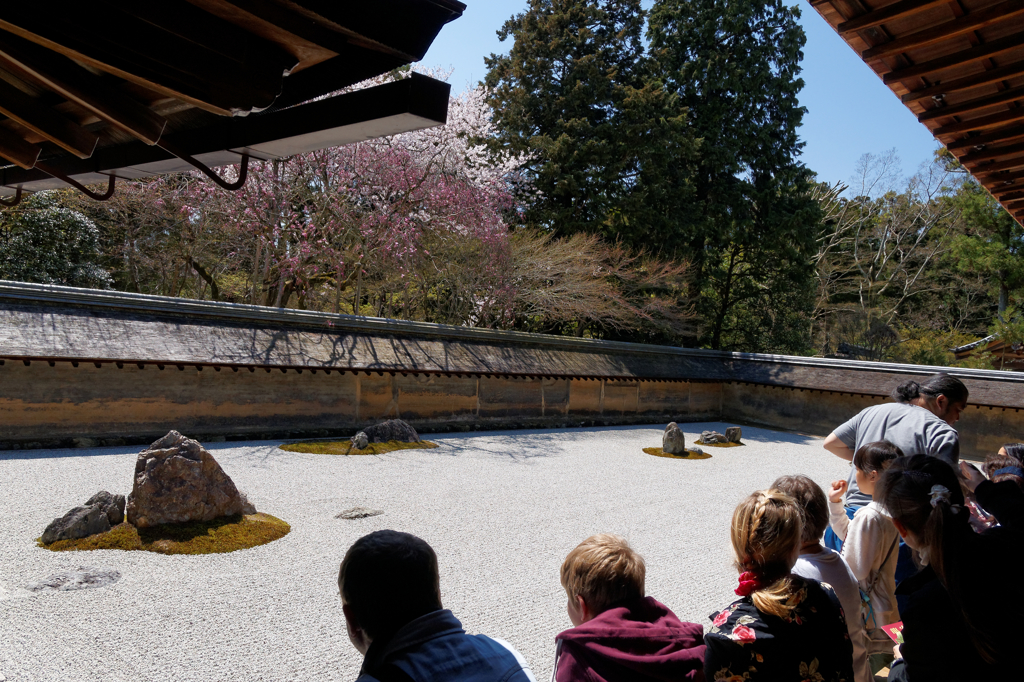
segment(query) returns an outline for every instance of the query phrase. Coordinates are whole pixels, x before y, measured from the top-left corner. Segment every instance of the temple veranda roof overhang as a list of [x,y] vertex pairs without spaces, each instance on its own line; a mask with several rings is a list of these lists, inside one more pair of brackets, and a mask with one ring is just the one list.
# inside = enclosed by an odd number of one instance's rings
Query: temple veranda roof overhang
[[1019,223],[1024,221],[1024,29],[1024,0],[840,0],[809,0],[811,5],[935,136]]
[[167,0],[157,3],[107,1],[94,3],[0,3],[0,195],[8,206],[26,192],[107,182],[109,192],[87,190],[95,198],[109,197],[117,178],[132,179],[198,168],[224,187],[239,184],[244,178],[221,179],[210,168],[285,157],[299,153],[442,124],[446,121],[449,85],[418,74],[401,81],[340,95],[340,90],[421,59],[443,26],[461,15],[466,6],[454,0],[397,0],[375,3],[341,3],[324,0]]

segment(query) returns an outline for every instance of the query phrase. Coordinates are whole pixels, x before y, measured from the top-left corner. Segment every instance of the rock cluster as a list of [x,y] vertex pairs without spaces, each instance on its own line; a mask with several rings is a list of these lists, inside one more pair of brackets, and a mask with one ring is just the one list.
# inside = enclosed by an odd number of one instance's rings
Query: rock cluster
[[415,429],[403,420],[397,419],[381,422],[364,429],[361,433],[365,434],[369,442],[382,443],[390,441],[413,442],[419,442],[420,439]]
[[671,422],[666,427],[663,436],[663,452],[667,454],[681,455],[686,453],[685,442],[685,438],[683,433],[675,422]]
[[176,431],[172,431],[139,454],[136,463],[133,489],[127,500],[127,521],[140,529],[163,524],[196,521],[207,521],[223,516],[255,513],[255,509],[210,454],[197,441],[187,438]]
[[50,544],[59,540],[83,538],[91,535],[108,531],[113,527],[123,522],[126,502],[124,495],[114,495],[105,491],[101,491],[90,498],[84,505],[73,508],[62,517],[54,519],[43,532],[41,540],[44,544]]
[[742,435],[740,427],[727,427],[725,435],[715,431],[703,431],[698,442],[704,444],[716,444],[739,443]]

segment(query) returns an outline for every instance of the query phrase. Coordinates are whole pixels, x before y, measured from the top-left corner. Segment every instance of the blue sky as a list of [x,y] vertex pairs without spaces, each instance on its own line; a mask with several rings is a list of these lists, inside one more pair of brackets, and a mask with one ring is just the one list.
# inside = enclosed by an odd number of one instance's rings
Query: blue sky
[[[849,181],[861,156],[866,153],[880,154],[895,148],[902,161],[904,174],[912,174],[920,164],[930,159],[938,145],[928,131],[806,1],[799,2],[802,15],[801,22],[807,35],[802,74],[805,84],[799,99],[808,111],[799,132],[806,146],[801,160],[825,182]],[[507,52],[511,42],[501,43],[495,33],[508,18],[526,8],[526,0],[464,0],[468,6],[463,16],[443,29],[422,62],[423,66],[453,68],[450,81],[457,92],[475,84],[487,73],[483,59],[488,54]]]

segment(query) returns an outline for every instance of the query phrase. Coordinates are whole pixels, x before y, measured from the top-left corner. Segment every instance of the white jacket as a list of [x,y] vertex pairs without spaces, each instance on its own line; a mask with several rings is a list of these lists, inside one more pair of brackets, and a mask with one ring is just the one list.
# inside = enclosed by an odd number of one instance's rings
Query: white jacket
[[866,593],[871,583],[875,583],[869,597],[873,618],[865,612],[865,628],[872,643],[869,653],[884,653],[892,650],[892,642],[880,627],[900,620],[895,595],[895,573],[899,550],[898,546],[899,534],[889,517],[875,501],[857,510],[852,520],[848,519],[842,504],[829,502],[830,524],[837,536],[844,540],[842,555],[856,578],[862,591]]

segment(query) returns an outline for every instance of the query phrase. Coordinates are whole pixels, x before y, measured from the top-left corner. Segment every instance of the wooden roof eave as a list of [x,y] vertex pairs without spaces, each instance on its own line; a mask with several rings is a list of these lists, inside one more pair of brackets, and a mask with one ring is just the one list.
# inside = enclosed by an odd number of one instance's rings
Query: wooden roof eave
[[1017,189],[1024,163],[1024,52],[1024,0],[962,0],[959,4],[926,0],[811,0],[811,4],[918,118],[953,153],[973,176],[1019,221],[1024,220],[1024,208],[1004,198]]

